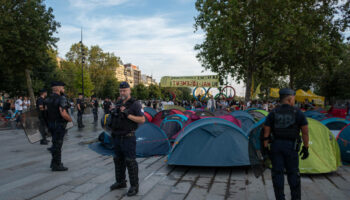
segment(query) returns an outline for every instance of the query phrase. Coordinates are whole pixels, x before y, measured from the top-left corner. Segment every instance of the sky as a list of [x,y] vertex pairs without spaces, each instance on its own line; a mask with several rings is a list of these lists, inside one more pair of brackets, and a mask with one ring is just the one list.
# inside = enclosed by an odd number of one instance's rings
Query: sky
[[[204,75],[215,74],[209,71],[205,71],[196,58],[196,52],[193,47],[202,42],[204,35],[202,31],[194,32],[194,18],[197,14],[195,7],[195,0],[46,0],[46,5],[53,8],[53,12],[57,21],[61,23],[57,36],[60,40],[57,44],[59,56],[64,58],[71,45],[80,41],[80,35],[81,27],[83,30],[83,43],[89,46],[94,45],[98,45],[106,52],[113,52],[116,56],[120,57],[123,63],[131,63],[140,67],[142,74],[152,75],[158,82],[162,76],[183,76]],[[244,96],[244,87],[232,81],[231,85],[235,88],[237,95]]]

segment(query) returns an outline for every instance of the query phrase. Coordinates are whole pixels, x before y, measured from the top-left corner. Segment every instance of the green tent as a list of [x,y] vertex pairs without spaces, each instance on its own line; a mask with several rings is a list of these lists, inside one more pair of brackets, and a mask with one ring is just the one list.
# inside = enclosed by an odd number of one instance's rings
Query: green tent
[[309,151],[310,155],[307,159],[303,160],[300,159],[299,167],[301,173],[312,174],[327,173],[331,172],[336,171],[339,166],[341,166],[341,161],[340,150],[337,142],[334,136],[327,127],[318,121],[310,118],[307,118],[309,125]]

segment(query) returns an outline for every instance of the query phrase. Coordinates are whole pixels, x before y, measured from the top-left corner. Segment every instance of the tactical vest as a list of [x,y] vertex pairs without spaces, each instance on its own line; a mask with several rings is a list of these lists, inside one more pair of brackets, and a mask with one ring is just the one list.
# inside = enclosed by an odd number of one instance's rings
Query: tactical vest
[[113,132],[113,134],[121,136],[125,135],[131,132],[133,132],[137,129],[138,125],[137,123],[129,119],[120,111],[120,107],[124,106],[126,109],[130,109],[130,108],[133,104],[136,101],[132,98],[125,103],[126,104],[122,104],[122,101],[118,101],[116,107],[115,111],[111,114],[112,116],[110,120],[111,120],[109,124],[109,125]]
[[59,108],[60,106],[61,96],[60,96],[56,94],[52,94],[47,100],[46,102],[47,104],[47,108],[48,122],[61,122],[63,123],[67,121],[61,116]]
[[272,129],[273,135],[275,139],[283,139],[294,140],[299,138],[300,136],[300,128],[297,123],[297,110],[295,107],[289,106],[282,106],[278,108],[276,108],[273,112],[273,117],[274,121]]

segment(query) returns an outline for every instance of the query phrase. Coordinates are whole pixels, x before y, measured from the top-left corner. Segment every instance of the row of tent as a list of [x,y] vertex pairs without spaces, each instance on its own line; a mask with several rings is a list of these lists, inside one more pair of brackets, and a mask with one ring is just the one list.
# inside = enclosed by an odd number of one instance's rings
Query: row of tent
[[[157,112],[151,108],[146,107],[144,110],[147,122],[139,126],[136,132],[137,146],[136,148],[137,156],[141,157],[159,155],[168,155],[167,164],[172,165],[203,166],[242,166],[254,164],[249,153],[248,148],[249,144],[253,145],[256,151],[259,151],[259,140],[254,141],[254,136],[259,135],[261,132],[267,112],[259,109],[251,109],[244,111],[235,111],[230,113],[226,111],[219,110],[212,113],[206,110],[184,111],[173,109]],[[340,140],[339,134],[335,137],[327,127],[337,125],[331,124],[332,120],[320,122],[308,117],[309,124],[310,144],[310,158],[304,160],[300,160],[300,168],[302,173],[324,173],[335,171],[340,164],[340,153],[336,138]],[[91,144],[90,148],[104,155],[113,155],[111,137],[107,130],[99,138],[100,142]],[[344,143],[345,148],[349,149],[350,144]],[[344,161],[349,158],[343,155],[342,149],[342,157]],[[350,125],[348,131],[350,134]],[[345,127],[342,132],[347,129]],[[347,132],[343,132],[349,136]]]

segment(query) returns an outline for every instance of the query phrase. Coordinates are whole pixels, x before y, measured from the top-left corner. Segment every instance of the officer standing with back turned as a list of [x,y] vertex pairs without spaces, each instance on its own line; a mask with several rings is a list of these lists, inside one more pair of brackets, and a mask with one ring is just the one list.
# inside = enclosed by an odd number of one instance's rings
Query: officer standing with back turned
[[47,109],[45,103],[45,99],[47,95],[47,91],[44,89],[42,89],[39,91],[40,95],[37,100],[36,103],[37,110],[39,114],[39,119],[40,123],[39,126],[39,131],[42,137],[41,141],[40,139],[40,144],[42,145],[46,145],[48,144],[48,140],[46,138],[48,135],[47,131],[46,133],[47,121],[47,117],[46,112],[47,114]]
[[98,106],[98,101],[95,95],[93,95],[92,98],[91,104],[93,108],[93,112],[92,110],[94,118],[94,122],[92,123],[96,124],[98,120],[98,108],[99,104]]
[[[298,108],[294,107],[295,101],[295,92],[287,88],[279,90],[281,105],[273,110],[267,117],[264,128],[264,145],[265,151],[269,153],[272,164],[272,179],[276,200],[285,200],[284,189],[284,171],[286,171],[291,192],[292,200],[301,200],[301,188],[299,168],[299,158],[298,153],[300,149],[301,142],[300,135],[300,129],[302,133],[303,146],[300,154],[302,160],[306,159],[309,155],[308,149],[309,145],[308,124],[306,117]],[[271,143],[269,151],[268,149],[268,143]]]
[[84,101],[82,93],[79,93],[79,95],[77,101],[77,106],[78,112],[77,116],[78,128],[83,128],[84,126],[82,120],[82,118],[84,111],[85,108]]
[[145,119],[142,108],[141,104],[131,97],[131,92],[129,84],[126,82],[121,82],[119,88],[120,96],[120,100],[116,103],[116,107],[112,112],[111,122],[112,136],[114,141],[115,149],[115,155],[114,159],[115,169],[116,182],[109,188],[112,190],[117,189],[126,188],[126,177],[125,173],[127,168],[128,169],[130,184],[131,186],[127,194],[129,196],[133,196],[137,194],[139,189],[138,176],[138,165],[136,159],[136,143],[135,130],[137,129],[138,125],[144,123]]
[[49,130],[52,135],[52,145],[51,149],[52,159],[50,167],[51,167],[52,171],[66,171],[69,169],[65,167],[61,161],[61,151],[63,143],[64,136],[66,133],[66,128],[67,122],[73,122],[70,116],[68,113],[68,109],[70,106],[64,94],[64,82],[52,82],[51,85],[52,89],[52,93],[45,103],[47,103],[48,121],[48,126]]

